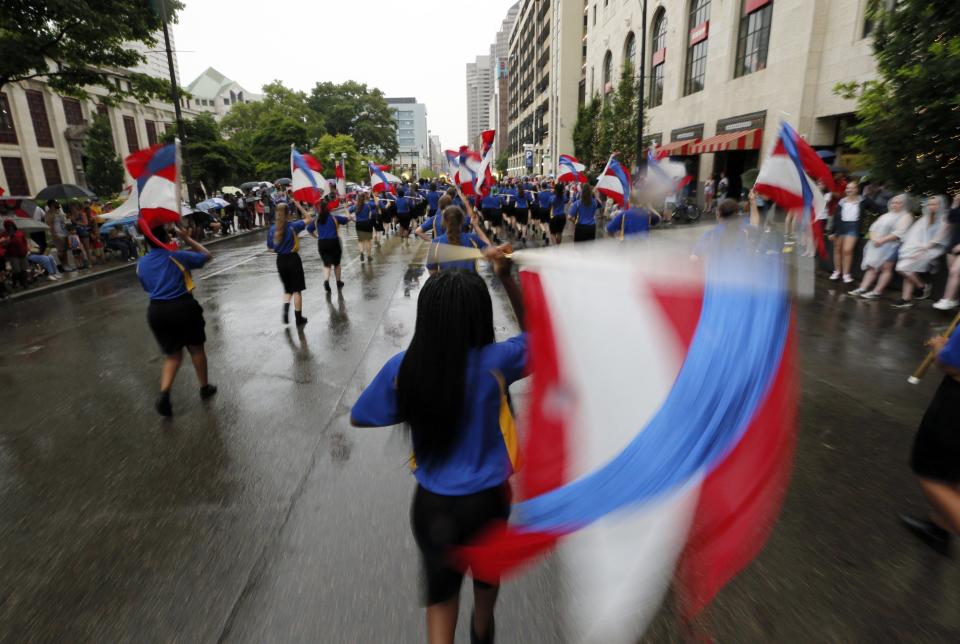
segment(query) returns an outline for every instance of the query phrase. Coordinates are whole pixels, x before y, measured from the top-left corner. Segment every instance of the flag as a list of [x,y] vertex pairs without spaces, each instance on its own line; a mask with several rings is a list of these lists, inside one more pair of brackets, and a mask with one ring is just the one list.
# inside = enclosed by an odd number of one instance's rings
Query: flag
[[628,170],[617,160],[615,154],[610,157],[604,170],[599,177],[596,188],[601,193],[611,198],[621,207],[625,207],[629,200],[631,187],[631,178]]
[[455,180],[457,173],[459,170],[459,152],[451,150],[445,150],[444,154],[447,162],[448,170],[448,174],[451,180]]
[[458,169],[454,177],[456,184],[460,186],[464,195],[471,196],[475,194],[474,186],[479,174],[481,159],[479,153],[471,150],[466,146],[461,146],[458,155]]
[[293,192],[293,196],[296,200],[313,204],[318,203],[322,196],[329,192],[329,186],[321,174],[323,165],[311,155],[299,153],[294,146],[291,146],[291,188]]
[[[772,151],[763,162],[753,189],[758,194],[769,199],[784,209],[802,209],[804,215],[801,220],[803,226],[810,225],[818,213],[826,207],[826,200],[815,182],[820,179],[832,193],[836,188],[829,168],[810,145],[786,122],[782,121]],[[821,257],[826,255],[822,232],[813,226],[816,244]]]
[[563,154],[559,156],[558,163],[560,171],[557,177],[557,181],[564,183],[573,182],[586,183],[588,179],[584,173],[586,166],[581,163],[574,157],[570,155]]
[[481,160],[475,180],[474,186],[476,194],[485,195],[489,192],[491,186],[495,183],[492,172],[492,167],[494,162],[495,150],[493,146],[496,134],[496,130],[488,130],[481,133],[482,143],[482,148],[480,154]]
[[344,164],[345,166],[345,160],[341,159],[336,162],[335,171],[336,182],[338,195],[342,198],[346,196],[346,185]]
[[137,205],[139,210],[138,225],[145,236],[158,246],[174,250],[178,247],[176,242],[160,243],[153,234],[152,228],[165,224],[179,222],[181,217],[180,176],[180,141],[169,144],[159,144],[137,151],[125,158],[124,163],[127,170],[134,179],[137,193]]
[[[567,611],[574,619],[573,641],[634,642],[655,614],[672,583],[682,617],[693,618],[762,548],[782,503],[794,445],[797,396],[790,300],[781,256],[731,251],[707,271],[677,255],[674,261],[661,257],[648,260],[597,248],[557,261],[552,257],[525,261],[521,277],[526,306],[531,376],[524,461],[513,487],[517,496],[509,525],[502,523],[456,553],[461,566],[470,567],[475,578],[490,580],[521,569],[558,544],[571,594]],[[668,275],[656,268],[667,260],[679,270]],[[579,330],[590,327],[589,340]]]
[[658,154],[653,150],[649,150],[647,160],[647,173],[640,189],[642,201],[650,204],[662,203],[667,196],[677,193],[693,179],[687,174],[686,167],[683,163],[670,160]]
[[371,190],[374,192],[381,192],[386,191],[394,193],[395,189],[390,180],[392,176],[387,173],[379,166],[370,162],[368,165],[371,177]]

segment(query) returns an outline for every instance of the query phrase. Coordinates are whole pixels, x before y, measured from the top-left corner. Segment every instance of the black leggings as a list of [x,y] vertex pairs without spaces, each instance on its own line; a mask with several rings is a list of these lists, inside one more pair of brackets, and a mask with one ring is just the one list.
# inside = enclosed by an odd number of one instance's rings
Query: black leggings
[[[473,494],[460,496],[446,496],[433,493],[418,485],[411,507],[411,520],[415,540],[421,551],[426,603],[432,605],[447,601],[459,593],[464,574],[450,563],[451,550],[470,541],[491,523],[498,520],[506,521],[509,517],[511,492],[508,483],[502,485]],[[474,588],[492,588],[491,584],[474,579]]]

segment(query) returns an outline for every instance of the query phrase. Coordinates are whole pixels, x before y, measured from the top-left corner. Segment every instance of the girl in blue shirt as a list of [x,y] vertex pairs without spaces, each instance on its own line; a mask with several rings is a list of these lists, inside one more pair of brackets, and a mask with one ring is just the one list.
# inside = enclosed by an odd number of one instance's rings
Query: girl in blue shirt
[[369,194],[364,192],[358,195],[356,204],[350,207],[349,211],[355,215],[355,223],[360,251],[360,262],[364,262],[366,252],[366,258],[372,258],[372,240],[374,229],[374,224],[377,214],[376,208],[369,198]]
[[338,290],[342,290],[344,284],[341,277],[342,244],[339,234],[339,225],[346,225],[353,217],[331,214],[332,199],[328,196],[318,204],[318,217],[307,226],[306,230],[318,239],[318,251],[324,265],[324,288],[326,292],[331,293],[329,281],[333,268]]
[[606,228],[607,234],[622,241],[627,237],[638,235],[646,238],[651,227],[659,223],[659,216],[640,206],[635,192],[631,196],[629,209],[619,211],[608,224]]
[[580,242],[596,239],[596,214],[600,206],[599,201],[593,197],[593,187],[589,184],[585,184],[582,189],[581,197],[572,204],[570,217],[575,224],[574,235],[574,242]]
[[170,241],[166,226],[158,226],[151,229],[155,238],[162,247],[146,236],[150,251],[137,263],[137,277],[150,298],[147,314],[147,321],[165,357],[161,374],[160,393],[155,403],[155,409],[161,416],[168,417],[173,415],[170,393],[176,375],[181,365],[183,349],[188,349],[200,386],[200,396],[202,400],[210,399],[218,390],[208,382],[208,369],[205,351],[205,323],[202,306],[191,296],[194,285],[190,269],[203,267],[212,257],[211,253],[178,226],[177,234],[193,251],[171,251],[165,245]]
[[548,246],[549,240],[548,233],[554,196],[548,184],[545,180],[540,186],[540,190],[536,194],[535,218],[539,225],[543,239]]
[[284,288],[282,320],[283,324],[289,323],[289,312],[291,300],[293,301],[297,327],[306,324],[307,320],[302,314],[302,291],[306,289],[302,261],[299,255],[299,235],[311,222],[310,214],[304,211],[305,219],[291,221],[286,202],[276,206],[276,223],[269,228],[267,235],[267,246],[277,254],[276,262],[278,273]]
[[431,275],[440,270],[449,270],[458,269],[476,272],[476,260],[452,260],[439,262],[437,258],[442,252],[438,247],[445,244],[482,250],[491,245],[489,239],[484,232],[479,220],[468,201],[464,199],[463,201],[470,219],[474,224],[474,232],[463,232],[464,213],[458,206],[450,206],[443,211],[443,219],[446,232],[435,240],[428,257],[427,268]]
[[517,191],[514,212],[515,230],[517,234],[518,240],[525,242],[529,218],[531,195],[522,185]]
[[[517,464],[517,441],[509,403],[508,386],[526,375],[527,343],[524,333],[500,344],[495,341],[491,298],[486,284],[476,272],[442,271],[428,279],[420,291],[414,335],[407,350],[390,359],[357,400],[351,411],[351,423],[359,427],[375,427],[406,423],[411,438],[416,489],[411,507],[412,526],[426,582],[426,617],[429,642],[454,642],[463,572],[449,563],[452,549],[469,542],[495,522],[507,521],[511,495],[508,481]],[[492,642],[494,638],[494,609],[499,587],[475,579],[471,641]],[[486,251],[509,298],[522,329],[523,311],[519,289],[512,277],[510,264],[497,248]]]
[[549,231],[553,240],[556,245],[560,245],[562,241],[562,237],[567,220],[565,209],[568,202],[568,198],[564,187],[562,183],[557,183],[555,187],[551,204],[551,215],[549,223]]

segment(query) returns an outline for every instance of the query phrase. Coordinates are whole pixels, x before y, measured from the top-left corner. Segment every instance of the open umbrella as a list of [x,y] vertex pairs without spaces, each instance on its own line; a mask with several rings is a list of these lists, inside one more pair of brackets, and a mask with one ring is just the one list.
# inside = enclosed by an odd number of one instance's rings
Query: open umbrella
[[108,221],[100,227],[101,236],[112,228],[117,227],[124,227],[128,225],[136,223],[139,215],[137,214],[129,215],[118,218],[112,219]]
[[817,150],[816,152],[819,157],[826,162],[833,162],[836,157],[836,153],[831,150]]
[[245,191],[250,190],[256,188],[260,186],[261,182],[257,181],[248,181],[240,184],[240,188]]
[[834,174],[847,174],[848,170],[844,167],[839,165],[831,165],[829,168],[830,172]]
[[233,195],[239,192],[244,192],[240,188],[232,186],[225,186],[221,188],[221,192],[225,194]]
[[210,210],[213,210],[227,206],[228,202],[220,198],[212,198],[196,204],[196,208],[202,211],[206,212]]
[[[3,217],[1,222],[12,221],[18,229],[24,232],[46,231],[47,227],[45,223],[21,217]],[[0,223],[0,227],[4,224]]]
[[280,178],[276,180],[275,180],[274,184],[276,185],[283,186],[291,185],[292,181],[290,178]]
[[39,192],[35,198],[39,201],[43,201],[51,199],[61,200],[72,199],[93,199],[97,196],[92,192],[74,184],[56,184],[48,186]]

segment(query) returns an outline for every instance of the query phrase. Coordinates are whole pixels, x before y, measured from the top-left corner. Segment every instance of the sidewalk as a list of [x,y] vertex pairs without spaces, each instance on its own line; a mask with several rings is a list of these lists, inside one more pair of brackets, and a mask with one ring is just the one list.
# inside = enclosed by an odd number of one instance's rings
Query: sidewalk
[[[10,303],[17,300],[29,298],[112,275],[123,271],[135,269],[137,262],[119,262],[108,265],[96,265],[87,270],[62,273],[63,277],[57,281],[49,281],[44,277],[39,279],[30,288],[11,293],[7,299],[0,303]],[[258,233],[265,233],[266,228],[256,228],[251,230],[235,232],[228,236],[204,240],[204,246],[211,246]]]

